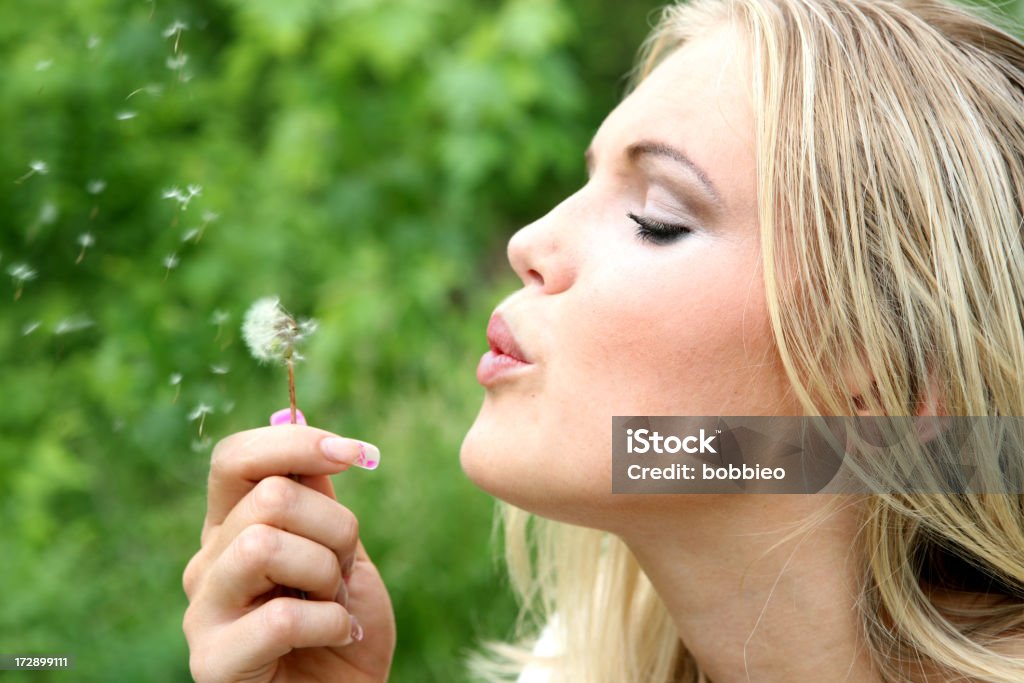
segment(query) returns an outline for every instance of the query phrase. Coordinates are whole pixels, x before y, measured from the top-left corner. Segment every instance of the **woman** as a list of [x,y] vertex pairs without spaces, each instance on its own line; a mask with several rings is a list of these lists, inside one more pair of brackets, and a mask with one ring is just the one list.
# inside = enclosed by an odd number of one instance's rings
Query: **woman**
[[[525,603],[525,634],[547,622],[546,639],[523,681],[1024,681],[1024,496],[1015,495],[723,496],[611,495],[608,427],[611,415],[1024,415],[1024,241],[1024,46],[989,22],[939,0],[699,0],[667,9],[646,47],[636,87],[603,123],[586,155],[591,178],[582,189],[510,240],[507,254],[524,286],[500,305],[488,329],[491,349],[477,372],[487,396],[462,446],[461,464],[473,482],[507,502],[510,570]],[[304,425],[251,430],[226,438],[214,452],[202,546],[184,572],[192,671],[198,681],[259,680],[385,681],[394,647],[394,623],[385,587],[358,539],[356,519],[335,500],[328,478],[358,458],[360,444]],[[484,678],[520,670],[531,658],[527,638],[517,646],[497,645],[475,665]],[[1020,452],[999,475],[1019,476]],[[306,601],[283,593],[282,585],[306,591]],[[538,546],[532,567],[527,526]]]

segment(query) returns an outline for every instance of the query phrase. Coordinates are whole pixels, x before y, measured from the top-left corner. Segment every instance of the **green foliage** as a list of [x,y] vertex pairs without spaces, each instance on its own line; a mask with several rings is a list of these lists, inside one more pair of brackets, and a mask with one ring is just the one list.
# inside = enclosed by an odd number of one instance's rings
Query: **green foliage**
[[[0,5],[0,128],[7,133],[0,154],[0,270],[0,382],[6,402],[0,414],[0,586],[0,653],[75,653],[75,674],[4,672],[4,680],[179,681],[190,677],[180,621],[185,605],[180,573],[198,546],[210,449],[224,435],[263,424],[272,411],[288,404],[283,372],[254,364],[238,339],[241,314],[256,297],[277,293],[293,313],[321,321],[296,377],[300,404],[314,424],[378,444],[384,456],[381,469],[335,477],[340,499],[361,517],[364,539],[389,585],[398,616],[395,681],[461,681],[464,652],[482,639],[508,635],[514,609],[490,550],[492,501],[468,482],[458,468],[458,447],[483,398],[474,376],[489,312],[518,283],[503,257],[507,237],[576,189],[583,180],[582,153],[603,116],[615,103],[656,3],[603,0],[158,0],[37,0]],[[7,268],[25,262],[38,272],[17,298]],[[163,193],[191,184],[202,187],[185,208]],[[201,433],[187,414],[201,401],[214,407]],[[189,26],[178,35],[161,35],[177,19]],[[26,175],[33,160],[45,161],[49,172]],[[83,251],[78,239],[86,232],[96,243]]]

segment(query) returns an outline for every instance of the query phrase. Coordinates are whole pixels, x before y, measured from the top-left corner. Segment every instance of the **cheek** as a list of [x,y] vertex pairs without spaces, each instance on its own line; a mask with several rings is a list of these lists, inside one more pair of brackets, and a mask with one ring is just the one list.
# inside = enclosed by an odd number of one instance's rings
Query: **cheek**
[[565,384],[574,377],[588,387],[589,402],[605,415],[676,415],[759,414],[779,391],[781,369],[775,361],[756,244],[727,249],[710,240],[694,242],[684,258],[670,259],[656,253],[647,265],[622,272],[589,289],[590,298],[579,307],[578,338],[588,340],[566,368]]

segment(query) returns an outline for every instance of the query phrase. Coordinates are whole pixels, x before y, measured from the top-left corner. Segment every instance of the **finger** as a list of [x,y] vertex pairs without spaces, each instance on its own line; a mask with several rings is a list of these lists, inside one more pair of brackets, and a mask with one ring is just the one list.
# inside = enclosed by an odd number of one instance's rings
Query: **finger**
[[275,426],[285,424],[297,424],[306,425],[307,423],[306,419],[301,410],[296,409],[296,422],[293,423],[291,419],[291,408],[279,410],[272,414],[270,418],[270,425]]
[[208,488],[207,525],[219,525],[235,505],[262,479],[268,476],[294,473],[302,475],[329,475],[343,471],[370,452],[374,460],[379,461],[376,447],[357,440],[344,438],[323,430],[299,425],[283,425],[249,430],[234,434],[217,443],[212,454]]
[[211,565],[207,579],[201,586],[196,601],[212,606],[212,611],[230,616],[239,609],[248,607],[258,598],[281,585],[305,591],[310,599],[334,601],[342,581],[341,568],[336,556],[331,550],[306,538],[267,525],[257,524],[245,529]]
[[268,602],[221,629],[205,650],[211,655],[192,665],[194,670],[200,667],[209,680],[238,680],[239,673],[264,667],[297,648],[316,647],[339,647],[348,645],[361,638],[361,630],[356,619],[336,602],[305,601],[281,596]]
[[335,500],[285,477],[273,476],[262,480],[232,510],[219,529],[208,550],[210,558],[219,556],[234,539],[250,526],[261,524],[271,526],[312,541],[331,550],[342,567],[353,558],[357,546],[359,530],[358,521],[353,513]]

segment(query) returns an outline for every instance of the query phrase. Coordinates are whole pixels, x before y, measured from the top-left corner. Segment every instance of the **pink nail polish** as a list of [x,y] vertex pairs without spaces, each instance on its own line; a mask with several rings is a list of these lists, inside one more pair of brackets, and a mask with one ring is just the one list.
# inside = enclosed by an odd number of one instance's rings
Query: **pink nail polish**
[[[290,408],[283,409],[273,413],[270,418],[270,425],[275,426],[291,423],[291,413]],[[301,410],[296,410],[296,416],[297,424],[304,425],[308,424]]]
[[378,467],[380,460],[380,454],[379,449],[375,446],[364,442],[360,442],[359,449],[359,455],[354,464],[359,467],[369,470],[373,470]]

